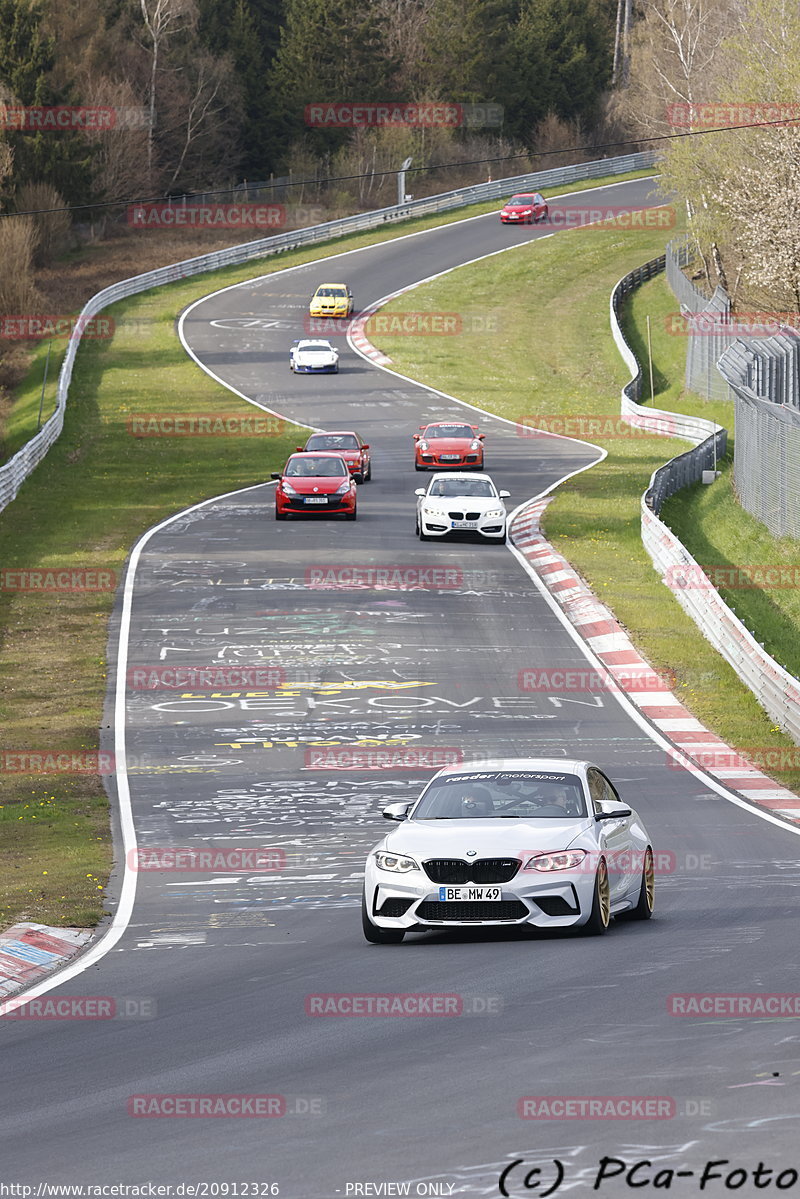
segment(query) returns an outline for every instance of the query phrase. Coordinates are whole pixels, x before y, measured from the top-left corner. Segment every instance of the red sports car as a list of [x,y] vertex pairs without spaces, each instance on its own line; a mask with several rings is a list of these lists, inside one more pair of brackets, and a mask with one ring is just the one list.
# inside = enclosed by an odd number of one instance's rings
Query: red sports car
[[541,220],[547,220],[549,210],[548,205],[543,196],[539,192],[533,193],[521,193],[514,196],[507,202],[500,212],[501,223],[535,223]]
[[358,434],[352,431],[333,431],[333,432],[311,434],[304,447],[297,446],[297,451],[326,451],[338,453],[345,461],[351,473],[359,484],[371,480],[371,463],[368,444],[362,442]]
[[450,468],[461,470],[469,468],[481,471],[484,467],[484,435],[478,433],[478,427],[462,423],[439,421],[420,427],[420,433],[414,434],[415,448],[415,469],[419,471],[431,469],[440,470]]
[[357,486],[341,454],[327,452],[301,453],[290,455],[283,472],[273,472],[271,478],[279,480],[275,494],[275,518],[280,521],[297,514],[320,516],[337,514],[354,521],[357,516]]

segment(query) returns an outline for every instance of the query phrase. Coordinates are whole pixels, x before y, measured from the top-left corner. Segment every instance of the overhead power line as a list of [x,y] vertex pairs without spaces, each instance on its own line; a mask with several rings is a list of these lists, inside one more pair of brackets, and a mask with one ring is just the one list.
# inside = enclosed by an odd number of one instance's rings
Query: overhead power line
[[[799,118],[734,125],[611,142],[594,145],[576,146],[541,152],[523,152],[507,155],[408,168],[407,173],[428,173],[475,165],[485,165],[527,158],[543,158],[557,155],[585,153],[628,146],[635,146],[751,129],[779,126],[796,125],[800,122]],[[183,194],[179,197],[158,196],[146,198],[130,198],[0,214],[5,217],[40,215],[62,212],[72,213],[113,208],[143,206],[168,202],[183,204],[194,199],[240,194],[245,188],[241,185],[231,188]],[[397,168],[381,171],[373,171],[321,179],[316,178],[257,185],[259,191],[311,186],[325,186],[336,183],[378,178],[397,174]]]

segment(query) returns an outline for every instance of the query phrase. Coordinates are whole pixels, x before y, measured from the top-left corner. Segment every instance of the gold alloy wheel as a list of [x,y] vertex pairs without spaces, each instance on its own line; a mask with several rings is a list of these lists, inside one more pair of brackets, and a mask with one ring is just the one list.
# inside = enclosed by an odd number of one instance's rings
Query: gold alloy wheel
[[607,867],[604,858],[598,866],[597,881],[596,883],[599,914],[603,927],[607,928],[610,921],[610,892]]
[[643,879],[647,906],[650,912],[654,910],[655,892],[655,885],[654,862],[652,850],[649,847],[646,852]]

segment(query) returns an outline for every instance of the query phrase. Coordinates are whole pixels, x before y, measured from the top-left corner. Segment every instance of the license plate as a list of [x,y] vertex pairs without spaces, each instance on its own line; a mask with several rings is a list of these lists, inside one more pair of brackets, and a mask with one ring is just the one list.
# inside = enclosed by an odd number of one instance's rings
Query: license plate
[[450,455],[444,454],[440,456],[440,461],[460,461],[460,455]]
[[478,521],[468,521],[464,520],[462,521],[451,521],[451,527],[455,529],[460,528],[478,528]]
[[439,901],[501,901],[501,888],[497,886],[475,886],[455,887],[439,886]]
[[327,503],[327,497],[308,497],[304,499],[306,504],[323,504]]

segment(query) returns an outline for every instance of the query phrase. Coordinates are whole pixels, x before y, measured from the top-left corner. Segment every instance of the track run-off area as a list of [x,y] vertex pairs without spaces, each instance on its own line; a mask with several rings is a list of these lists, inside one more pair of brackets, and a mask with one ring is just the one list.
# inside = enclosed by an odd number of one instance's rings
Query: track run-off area
[[[545,225],[507,228],[491,213],[279,272],[211,294],[184,312],[179,333],[198,366],[261,408],[314,429],[356,429],[372,447],[373,481],[359,487],[358,521],[274,521],[271,483],[209,500],[164,522],[135,547],[112,623],[105,747],[118,755],[116,910],[112,929],[66,971],[35,990],[38,995],[113,997],[114,1019],[0,1020],[2,1063],[0,1181],[10,1183],[145,1184],[228,1183],[232,1189],[196,1193],[317,1199],[370,1194],[536,1195],[591,1192],[604,1157],[643,1167],[631,1179],[681,1197],[700,1194],[704,1172],[750,1171],[739,1193],[756,1194],[752,1171],[799,1168],[796,1130],[800,1112],[800,1032],[792,1019],[673,1014],[670,995],[792,994],[797,975],[796,897],[800,876],[797,831],[742,805],[669,762],[661,744],[615,695],[526,692],[517,683],[524,667],[586,670],[588,661],[511,547],[460,540],[421,544],[414,536],[414,489],[427,480],[413,469],[412,434],[430,418],[468,418],[486,434],[486,468],[514,508],[599,459],[598,448],[568,439],[519,437],[514,426],[378,367],[338,338],[340,374],[320,377],[290,374],[287,349],[304,331],[309,297],[321,281],[349,283],[359,309],[434,275],[546,236],[570,236]],[[599,763],[643,817],[664,867],[657,880],[656,915],[648,924],[617,922],[603,938],[502,929],[409,935],[401,946],[369,946],[362,938],[359,913],[364,858],[388,827],[379,814],[386,803],[416,796],[431,769],[342,769],[348,749],[462,750],[465,759],[516,756],[586,757]],[[134,667],[216,665],[280,669],[283,686],[189,691],[140,690],[126,684]],[[135,870],[134,845],[141,851],[186,848],[276,850],[283,869],[195,872]],[[275,1096],[271,1118],[152,1118],[136,1097]],[[529,1098],[658,1097],[655,1119],[634,1102],[627,1118],[523,1118]],[[324,1015],[320,996],[457,996],[442,1015]],[[344,567],[447,569],[445,585],[319,588],[314,573]],[[663,203],[654,180],[640,179],[591,192],[592,203],[644,207]],[[598,1190],[617,1199],[633,1188],[622,1172]],[[724,1182],[705,1179],[702,1194],[728,1194]]]

